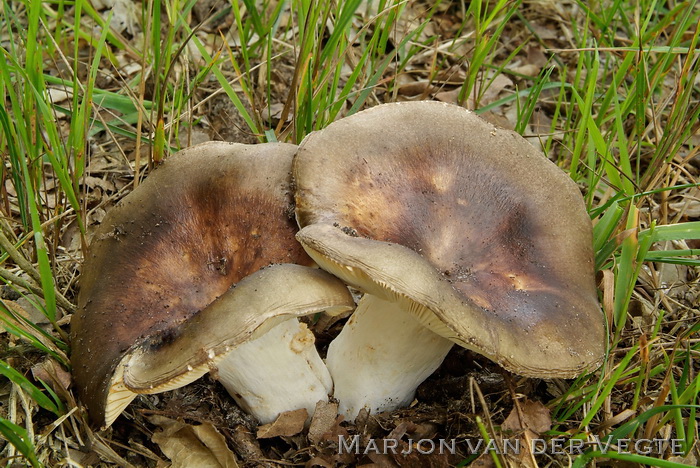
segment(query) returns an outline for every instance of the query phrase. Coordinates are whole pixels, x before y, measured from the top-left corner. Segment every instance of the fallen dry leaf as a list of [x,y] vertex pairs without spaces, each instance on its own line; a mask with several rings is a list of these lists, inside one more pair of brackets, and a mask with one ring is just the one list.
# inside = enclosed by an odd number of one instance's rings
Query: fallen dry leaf
[[116,187],[114,183],[104,178],[97,177],[85,175],[81,178],[81,183],[87,186],[92,189],[98,187],[107,192],[115,192],[117,191]]
[[322,440],[324,435],[331,432],[336,423],[336,419],[338,416],[338,403],[319,401],[316,406],[309,429],[308,435],[309,439],[312,443],[317,444]]
[[508,416],[502,425],[502,429],[511,431],[517,433],[525,429],[529,429],[538,434],[550,430],[552,424],[550,411],[541,403],[537,401],[526,400],[519,404],[521,409],[520,414],[515,407]]
[[[399,446],[395,453],[390,454],[394,460],[401,468],[447,468],[451,466],[449,460],[448,453],[440,453],[437,451],[430,453],[421,453],[417,451],[419,447],[411,447],[408,442],[400,441]],[[423,449],[426,448],[425,443]]]
[[401,84],[398,89],[398,94],[405,96],[426,96],[430,93],[435,91],[436,87],[431,84],[428,80],[422,80],[420,81],[414,81],[409,83]]
[[[488,79],[481,83],[479,86],[488,86],[479,97],[478,107],[482,107],[496,101],[505,89],[513,86],[513,81],[505,75],[499,74],[489,83]],[[437,92],[433,97],[439,101],[454,104],[458,104],[458,98],[462,88],[456,88],[451,90]],[[471,109],[477,107],[475,102],[476,94],[479,90],[478,86],[471,95],[468,96],[465,105],[466,108]],[[434,92],[434,88],[430,90]]]
[[534,21],[531,25],[535,34],[542,40],[551,40],[558,39],[560,35],[556,29],[551,25],[544,25]]
[[685,465],[690,466],[698,466],[698,461],[696,457],[690,452],[686,457],[676,456],[670,457],[668,461]]
[[[138,12],[134,3],[126,0],[102,0],[106,7],[109,8],[112,14],[110,26],[114,31],[121,33],[125,31],[133,36],[139,31],[140,31],[139,18]],[[103,16],[106,20],[108,16],[108,12],[103,12]]]
[[333,464],[330,462],[320,457],[314,457],[308,461],[304,466],[306,467],[304,468],[313,468],[317,467],[326,468],[332,468]]
[[517,122],[517,119],[513,120],[509,120],[508,117],[489,111],[480,115],[483,119],[497,127],[504,128],[504,129],[513,130]]
[[274,422],[259,426],[257,434],[257,439],[269,438],[283,436],[293,436],[300,433],[304,428],[305,423],[308,417],[307,409],[303,408],[298,410],[288,411],[280,414]]
[[498,99],[500,95],[503,90],[509,87],[513,87],[514,83],[509,77],[503,74],[498,74],[493,80],[488,87],[484,92],[479,101],[479,106],[484,106],[490,104]]
[[537,66],[540,70],[546,66],[548,62],[546,55],[544,54],[542,46],[539,44],[535,44],[531,43],[527,49],[527,61],[531,64]]
[[464,67],[460,64],[455,64],[446,69],[442,69],[436,74],[435,79],[436,83],[444,84],[461,85],[466,78],[466,73]]
[[204,131],[197,129],[190,129],[189,131],[183,132],[179,135],[179,141],[182,148],[196,145],[210,141],[211,139],[208,133]]
[[16,305],[20,308],[17,312],[21,314],[25,318],[36,325],[48,325],[50,322],[46,315],[42,310],[45,306],[45,302],[43,298],[33,294],[26,294],[16,300]]
[[63,394],[67,394],[71,383],[71,374],[65,370],[54,359],[48,359],[30,368],[35,380],[42,380],[58,393]]
[[[538,466],[533,456],[531,448],[533,439],[538,438],[539,434],[550,430],[552,424],[550,411],[541,403],[537,401],[526,400],[521,403],[517,403],[502,425],[502,429],[508,431],[512,431],[519,440],[519,445],[522,449],[514,456],[520,467],[535,468]],[[518,412],[518,405],[520,409]]]
[[389,455],[385,454],[373,453],[369,453],[368,456],[373,463],[370,465],[363,465],[366,466],[371,466],[377,468],[394,468],[398,467],[398,466]]
[[[271,104],[270,106],[265,106],[261,112],[262,119],[268,122],[279,122],[280,119],[285,106],[280,102]],[[291,121],[291,116],[287,116],[287,121]]]
[[164,454],[170,458],[173,468],[235,468],[239,466],[233,452],[229,449],[223,436],[211,424],[207,423],[195,426],[161,416],[156,415],[148,418],[150,422],[163,429],[154,433],[151,440],[159,445]]
[[68,465],[79,466],[94,466],[98,465],[100,461],[100,457],[97,453],[93,451],[89,451],[85,452],[79,450],[68,448],[68,457],[66,461]]
[[[688,199],[683,201],[669,204],[670,209],[674,214],[681,212],[685,216],[689,218],[696,218],[700,217],[700,201],[693,199]],[[696,194],[695,197],[700,197],[700,195]]]
[[434,97],[439,101],[448,103],[453,104],[458,104],[458,99],[461,89],[457,88],[449,91],[444,91],[436,93]]
[[72,93],[71,93],[64,89],[56,88],[52,87],[47,90],[49,95],[49,98],[53,104],[58,104],[72,97]]
[[518,74],[530,77],[534,77],[538,75],[541,69],[538,65],[527,63],[522,65],[509,68],[512,72]]
[[481,455],[469,465],[472,468],[495,468],[496,466],[490,453],[485,453]]
[[[534,134],[538,135],[545,134],[550,134],[552,127],[552,120],[546,113],[539,109],[536,109],[533,113],[531,120],[530,125]],[[557,136],[558,139],[561,139],[560,136]]]

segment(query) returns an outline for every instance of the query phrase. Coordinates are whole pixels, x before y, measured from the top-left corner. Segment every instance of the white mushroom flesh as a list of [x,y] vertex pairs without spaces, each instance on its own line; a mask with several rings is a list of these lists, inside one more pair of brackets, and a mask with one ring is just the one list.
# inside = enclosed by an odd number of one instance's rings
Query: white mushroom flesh
[[431,331],[396,303],[383,300],[373,295],[365,294],[360,301],[356,310],[339,335],[330,344],[326,361],[335,385],[334,396],[339,402],[339,412],[350,420],[354,420],[360,410],[365,407],[370,413],[389,411],[409,404],[413,399],[417,386],[438,368],[453,345],[451,341]]
[[304,408],[312,415],[317,402],[321,400],[327,401],[333,387],[333,382],[326,366],[318,354],[314,342],[314,336],[304,323],[300,323],[297,319],[291,319],[278,324],[262,335],[235,348],[222,360],[217,364],[218,379],[241,407],[251,413],[262,423],[272,422],[282,412]]

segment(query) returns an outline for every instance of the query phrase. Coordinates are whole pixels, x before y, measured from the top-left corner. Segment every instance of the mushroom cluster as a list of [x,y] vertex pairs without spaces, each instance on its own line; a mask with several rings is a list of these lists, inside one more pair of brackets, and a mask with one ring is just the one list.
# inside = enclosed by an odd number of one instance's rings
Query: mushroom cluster
[[72,366],[77,388],[94,426],[109,426],[138,393],[156,393],[184,386],[212,370],[239,404],[263,422],[270,422],[283,410],[304,408],[312,412],[318,400],[327,399],[333,387],[331,378],[315,347],[313,334],[296,317],[322,312],[341,313],[354,308],[353,298],[343,283],[324,271],[310,267],[313,263],[294,238],[297,228],[292,218],[291,163],[297,146],[285,144],[244,145],[213,142],[193,147],[174,155],[108,213],[94,237],[82,271],[77,312],[72,321]]
[[[383,104],[340,120],[306,137],[299,147],[282,144],[245,145],[209,143],[177,153],[110,212],[97,233],[82,273],[79,310],[73,321],[73,369],[80,396],[96,425],[110,425],[138,393],[154,393],[180,387],[212,371],[236,400],[262,422],[268,422],[284,411],[302,408],[312,411],[317,401],[335,397],[345,418],[353,420],[362,408],[376,413],[409,404],[418,385],[438,367],[454,343],[483,355],[520,376],[567,379],[598,367],[604,355],[606,335],[594,281],[591,224],[578,188],[561,170],[516,133],[495,128],[461,107],[432,102]],[[312,333],[296,318],[322,311],[337,315],[356,307],[346,285],[363,293],[355,311],[329,347],[325,363],[318,355]]]

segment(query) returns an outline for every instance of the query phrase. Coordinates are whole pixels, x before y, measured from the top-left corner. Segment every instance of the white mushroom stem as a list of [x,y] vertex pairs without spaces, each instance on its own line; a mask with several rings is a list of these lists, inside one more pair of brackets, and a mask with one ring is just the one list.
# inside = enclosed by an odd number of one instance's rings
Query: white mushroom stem
[[366,293],[359,303],[357,308],[341,332],[330,344],[326,361],[335,386],[334,395],[339,401],[339,412],[350,420],[354,420],[360,410],[364,407],[372,413],[392,410],[409,404],[413,400],[416,387],[439,367],[452,346],[452,342],[431,331],[396,303],[386,301]]
[[278,324],[262,335],[237,347],[217,364],[218,378],[239,405],[253,415],[262,423],[273,422],[281,412],[305,408],[311,417],[319,400],[327,401],[333,387],[332,379],[325,365],[318,354],[314,344],[314,336],[306,325],[294,318]]

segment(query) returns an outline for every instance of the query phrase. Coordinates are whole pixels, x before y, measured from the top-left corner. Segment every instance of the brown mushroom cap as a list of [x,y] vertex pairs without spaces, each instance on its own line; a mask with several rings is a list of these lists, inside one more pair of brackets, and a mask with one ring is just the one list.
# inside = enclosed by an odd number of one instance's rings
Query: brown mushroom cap
[[289,191],[291,160],[297,147],[286,144],[245,145],[216,142],[193,147],[174,155],[148,177],[146,181],[114,207],[105,218],[95,235],[82,270],[77,312],[72,319],[72,361],[74,377],[80,398],[87,407],[93,424],[103,425],[105,421],[105,404],[115,368],[129,348],[148,337],[160,334],[165,340],[173,328],[204,308],[246,276],[272,263],[291,263],[310,265],[311,261],[293,238],[297,228],[292,217],[292,200]]
[[298,224],[303,228],[296,236],[319,265],[355,287],[388,300],[399,301],[433,331],[486,356],[518,374],[536,377],[570,377],[599,366],[605,351],[605,327],[595,288],[591,224],[578,188],[565,173],[516,133],[496,128],[465,109],[436,102],[417,102],[381,105],[336,122],[308,136],[301,144],[294,162]]

